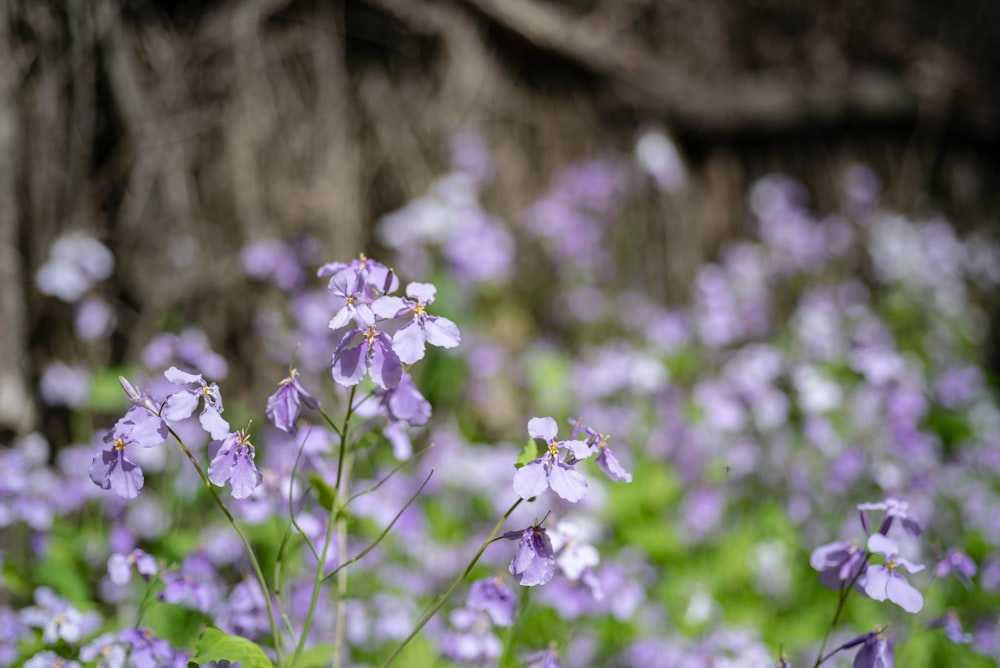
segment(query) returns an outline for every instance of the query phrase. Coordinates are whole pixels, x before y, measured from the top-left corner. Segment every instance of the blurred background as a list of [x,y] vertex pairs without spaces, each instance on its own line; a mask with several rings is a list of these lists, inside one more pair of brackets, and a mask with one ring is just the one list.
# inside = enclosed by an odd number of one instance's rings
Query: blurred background
[[[195,323],[230,364],[226,396],[244,390],[260,402],[280,375],[251,333],[262,303],[273,296],[246,274],[239,255],[246,244],[267,239],[303,240],[317,263],[386,251],[374,223],[426,191],[438,177],[486,146],[491,174],[480,195],[493,216],[512,228],[564,165],[603,155],[634,156],[659,182],[632,212],[614,221],[613,266],[605,280],[623,290],[633,286],[667,305],[683,298],[698,267],[727,241],[747,234],[746,191],[753,181],[777,170],[803,182],[817,211],[835,209],[846,168],[866,164],[881,178],[883,204],[912,215],[940,212],[960,229],[995,231],[1000,183],[1000,95],[995,82],[1000,66],[1000,5],[984,1],[955,6],[931,1],[862,2],[623,0],[399,0],[202,2],[193,0],[0,0],[0,433],[3,439],[39,428],[54,445],[69,442],[73,416],[63,403],[41,400],[42,371],[55,360],[82,361],[92,369],[134,363],[155,334]],[[63,255],[92,257],[100,302],[86,303],[70,281],[41,290],[56,239],[81,231],[105,245],[116,259],[111,266],[83,247],[63,246]],[[71,370],[50,382],[63,389],[72,385]]]

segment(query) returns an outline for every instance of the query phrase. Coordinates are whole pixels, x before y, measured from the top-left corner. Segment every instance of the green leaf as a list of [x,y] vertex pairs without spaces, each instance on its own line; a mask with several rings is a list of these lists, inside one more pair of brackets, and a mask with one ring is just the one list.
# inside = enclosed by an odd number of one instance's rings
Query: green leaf
[[197,643],[195,655],[190,661],[199,665],[214,661],[225,660],[235,663],[239,663],[243,668],[273,668],[273,665],[259,645],[246,638],[229,635],[215,627],[208,626]]
[[334,488],[324,481],[320,475],[312,471],[309,475],[310,484],[316,489],[318,496],[318,500],[321,506],[328,511],[331,511],[335,503],[336,495]]
[[516,468],[519,468],[531,461],[538,458],[538,450],[537,445],[534,439],[529,439],[527,443],[522,450],[515,463]]

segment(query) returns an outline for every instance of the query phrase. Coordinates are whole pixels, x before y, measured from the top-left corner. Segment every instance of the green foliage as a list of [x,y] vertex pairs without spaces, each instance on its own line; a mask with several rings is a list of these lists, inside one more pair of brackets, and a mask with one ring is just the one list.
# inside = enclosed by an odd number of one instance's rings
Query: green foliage
[[208,626],[199,639],[196,648],[196,654],[191,662],[200,665],[214,661],[226,660],[234,663],[238,663],[244,668],[271,668],[273,665],[260,647],[250,640],[239,636],[228,635],[216,627]]

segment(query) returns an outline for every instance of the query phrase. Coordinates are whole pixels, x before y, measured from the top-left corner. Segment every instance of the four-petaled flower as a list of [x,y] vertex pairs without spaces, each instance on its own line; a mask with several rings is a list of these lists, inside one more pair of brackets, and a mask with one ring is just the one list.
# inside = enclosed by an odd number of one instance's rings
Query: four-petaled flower
[[632,482],[632,475],[622,467],[616,456],[609,446],[608,439],[611,437],[607,434],[602,434],[589,427],[584,427],[585,431],[588,435],[587,444],[598,449],[595,461],[600,469],[612,480],[618,482],[624,481],[628,483]]
[[370,304],[369,294],[364,275],[359,271],[351,269],[345,269],[334,274],[329,283],[329,289],[343,304],[330,321],[329,328],[335,331],[345,328],[352,319],[358,328],[365,329],[374,323],[375,317]]
[[838,589],[851,582],[860,573],[866,562],[866,555],[857,542],[837,541],[817,547],[812,553],[810,559],[811,566],[820,573],[819,578],[821,583],[825,586],[832,589]]
[[164,441],[168,434],[167,426],[161,418],[140,406],[133,406],[127,412],[104,437],[104,441],[109,447],[94,457],[89,473],[92,481],[103,489],[112,491],[124,498],[135,498],[143,486],[144,478],[141,468],[127,457],[126,451],[127,447],[134,444],[146,447],[153,447]]
[[408,298],[384,296],[375,301],[373,305],[376,315],[389,319],[409,320],[397,330],[392,339],[393,348],[402,362],[406,364],[412,364],[424,357],[426,344],[447,348],[459,346],[461,339],[460,331],[455,323],[444,317],[429,315],[425,308],[435,300],[436,288],[430,284],[413,282],[407,285],[406,292]]
[[367,372],[378,387],[388,389],[398,386],[402,373],[402,363],[394,351],[391,340],[385,332],[375,330],[377,325],[373,324],[366,329],[351,330],[345,334],[335,350],[333,357],[332,376],[337,383],[348,387],[360,383]]
[[201,375],[188,373],[172,366],[163,373],[167,380],[185,389],[170,395],[165,402],[161,412],[163,418],[172,422],[186,419],[194,413],[198,406],[199,400],[203,398],[203,407],[199,417],[200,424],[211,436],[213,440],[221,440],[229,431],[229,423],[221,417],[223,410],[221,395],[217,383],[207,383]]
[[899,565],[912,574],[923,570],[925,566],[915,564],[898,556],[898,546],[894,541],[879,533],[870,535],[868,542],[868,551],[885,557],[885,563],[880,565],[869,565],[858,581],[867,595],[874,600],[883,601],[887,599],[895,603],[908,612],[917,613],[923,606],[923,598],[919,591],[912,587],[898,571]]
[[560,459],[561,450],[565,448],[571,451],[570,462],[586,458],[592,455],[593,451],[585,442],[577,440],[556,441],[558,426],[552,417],[541,418],[537,417],[531,419],[528,424],[528,432],[545,451],[541,456],[527,463],[515,472],[513,480],[514,491],[523,499],[533,498],[549,487],[560,497],[571,502],[579,501],[585,494],[587,487],[587,479],[567,462]]
[[223,487],[228,480],[231,485],[233,497],[237,499],[247,498],[262,481],[262,476],[254,464],[255,449],[251,442],[248,434],[242,429],[227,435],[209,466],[208,476],[212,483]]

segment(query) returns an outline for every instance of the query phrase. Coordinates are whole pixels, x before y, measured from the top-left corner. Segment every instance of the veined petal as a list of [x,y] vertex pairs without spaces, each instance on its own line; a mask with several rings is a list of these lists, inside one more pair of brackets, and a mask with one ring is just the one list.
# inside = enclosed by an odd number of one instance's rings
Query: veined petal
[[402,311],[408,311],[406,303],[401,297],[383,296],[375,300],[372,304],[372,310],[374,314],[380,318],[390,319],[396,317]]
[[577,459],[586,459],[593,455],[595,451],[586,442],[578,440],[568,440],[561,443],[562,446],[568,448]]
[[892,540],[880,533],[873,533],[868,540],[868,547],[869,551],[879,554],[887,558],[898,553],[898,545]]
[[558,427],[556,421],[550,417],[535,417],[528,421],[528,431],[530,436],[547,442],[555,439],[558,432]]
[[400,359],[394,351],[387,335],[379,333],[372,347],[371,357],[369,365],[369,374],[374,382],[383,389],[390,389],[398,386],[402,375],[402,366]]
[[539,458],[528,463],[516,470],[513,479],[513,489],[521,498],[526,500],[539,495],[549,486],[548,476],[543,459]]
[[332,367],[332,374],[336,383],[346,386],[352,386],[358,384],[363,378],[366,372],[368,347],[363,332],[349,332],[344,337],[334,353]]
[[416,321],[411,321],[396,332],[392,340],[392,347],[402,363],[412,364],[424,357],[425,351],[425,333]]
[[923,608],[923,598],[921,593],[909,584],[903,576],[896,574],[890,577],[886,585],[886,593],[889,600],[895,603],[909,613],[917,613]]
[[433,302],[436,294],[436,288],[433,284],[416,282],[410,282],[406,288],[406,295],[412,299],[414,299],[426,305]]
[[164,419],[171,421],[177,421],[185,419],[191,416],[197,408],[198,404],[198,396],[187,391],[180,391],[169,396],[164,404],[161,414]]
[[427,342],[438,347],[449,348],[457,347],[461,341],[461,335],[457,325],[447,318],[436,316],[428,316],[425,321],[424,326]]
[[225,438],[229,431],[229,424],[221,415],[217,410],[207,405],[199,416],[199,421],[202,426],[211,436],[213,440],[219,440]]
[[192,374],[181,370],[176,367],[172,366],[163,373],[167,380],[178,385],[191,385],[200,387],[206,383],[200,374]]
[[587,489],[587,481],[585,476],[562,462],[556,460],[549,470],[549,484],[554,492],[562,498],[570,502],[576,502],[583,498]]
[[350,309],[346,305],[339,310],[329,322],[329,328],[332,330],[337,330],[347,325],[351,320],[352,314]]

